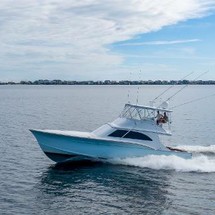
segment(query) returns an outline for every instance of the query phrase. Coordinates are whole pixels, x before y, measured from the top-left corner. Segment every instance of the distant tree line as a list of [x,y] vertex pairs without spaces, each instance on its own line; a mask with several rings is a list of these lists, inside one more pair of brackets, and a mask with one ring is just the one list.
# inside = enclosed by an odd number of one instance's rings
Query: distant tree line
[[215,85],[215,80],[198,80],[194,81],[186,80],[169,80],[171,81],[163,80],[152,80],[142,81],[144,80],[138,81],[130,81],[126,80],[116,81],[112,80],[98,81],[70,81],[62,80],[37,80],[35,81],[30,81],[10,82],[0,82],[0,85],[185,85],[189,84],[192,85]]

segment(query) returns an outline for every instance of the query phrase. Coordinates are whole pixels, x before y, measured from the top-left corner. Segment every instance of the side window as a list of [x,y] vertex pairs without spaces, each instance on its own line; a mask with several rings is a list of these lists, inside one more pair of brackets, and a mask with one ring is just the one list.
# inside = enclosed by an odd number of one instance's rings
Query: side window
[[136,132],[131,131],[125,135],[124,138],[136,139],[143,140],[152,141],[152,139],[146,135],[138,132]]
[[121,137],[127,133],[129,131],[123,130],[117,130],[112,133],[107,136],[116,137]]
[[128,132],[127,130],[117,130],[112,133],[107,136],[116,137],[121,137],[125,138],[136,139],[143,140],[152,141],[152,139],[146,135],[138,132],[134,132],[132,131]]

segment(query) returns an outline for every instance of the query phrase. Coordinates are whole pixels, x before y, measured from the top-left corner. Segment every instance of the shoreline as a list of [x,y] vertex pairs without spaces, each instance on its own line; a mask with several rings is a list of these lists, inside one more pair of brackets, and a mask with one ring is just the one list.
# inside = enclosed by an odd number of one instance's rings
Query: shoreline
[[102,81],[76,81],[48,80],[37,80],[35,81],[25,81],[15,82],[11,81],[7,82],[0,82],[0,85],[215,85],[215,80],[199,80],[195,81],[183,80],[170,80],[172,81],[161,80],[151,81],[153,80],[143,81],[127,81],[129,80],[115,81],[108,80]]

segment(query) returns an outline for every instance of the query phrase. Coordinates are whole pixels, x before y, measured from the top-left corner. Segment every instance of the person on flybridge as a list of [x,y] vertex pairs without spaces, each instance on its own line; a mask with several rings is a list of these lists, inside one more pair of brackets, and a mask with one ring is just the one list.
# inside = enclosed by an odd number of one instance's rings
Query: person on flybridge
[[159,125],[160,124],[163,117],[162,113],[161,115],[159,111],[157,111],[157,115],[156,118],[155,116],[157,125]]
[[165,111],[164,113],[164,117],[163,115],[162,123],[167,123],[168,121],[168,117]]
[[164,114],[165,115],[160,114],[159,110],[158,112],[157,110],[157,116],[154,118],[156,118],[156,122],[158,126],[160,123],[167,123],[168,121],[168,117],[165,111]]

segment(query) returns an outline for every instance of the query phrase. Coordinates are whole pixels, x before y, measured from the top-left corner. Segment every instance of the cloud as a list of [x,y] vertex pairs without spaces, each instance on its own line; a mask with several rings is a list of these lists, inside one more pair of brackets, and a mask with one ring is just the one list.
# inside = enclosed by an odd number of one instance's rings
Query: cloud
[[190,43],[202,41],[199,39],[190,39],[188,40],[180,40],[164,41],[152,41],[137,43],[128,43],[118,44],[121,46],[137,46],[152,45],[170,45],[181,44]]
[[[214,0],[140,0],[121,0],[106,0],[102,1],[96,0],[48,0],[44,1],[38,0],[17,0],[15,5],[14,0],[0,0],[0,70],[3,77],[7,77],[7,71],[14,71],[18,77],[22,78],[24,73],[26,78],[43,77],[51,77],[74,78],[78,77],[82,78],[95,77],[102,79],[104,74],[111,74],[111,71],[115,71],[122,66],[125,58],[121,55],[111,52],[108,45],[118,42],[131,39],[136,35],[159,30],[165,26],[171,25],[188,19],[197,18],[207,15],[214,9],[215,4]],[[173,42],[178,43],[182,43],[186,41],[162,41],[170,44]],[[193,39],[186,42],[198,42]]]

